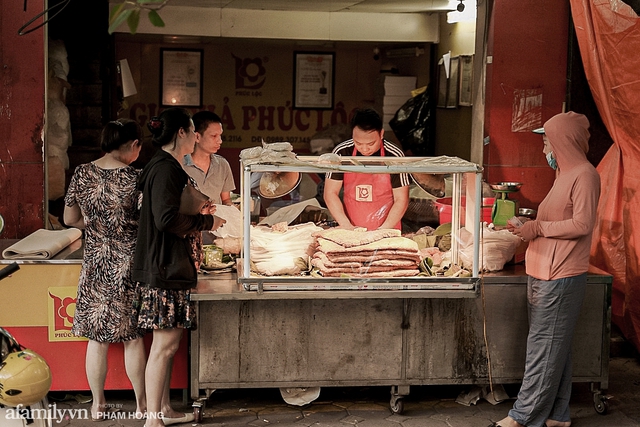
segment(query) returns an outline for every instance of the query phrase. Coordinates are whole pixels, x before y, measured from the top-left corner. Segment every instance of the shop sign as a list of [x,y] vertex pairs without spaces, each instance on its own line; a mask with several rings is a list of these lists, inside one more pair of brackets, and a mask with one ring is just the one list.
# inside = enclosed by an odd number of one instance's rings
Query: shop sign
[[75,312],[77,293],[77,286],[67,286],[65,287],[48,287],[48,293],[49,297],[48,304],[48,333],[50,342],[67,341],[86,341],[86,338],[74,336],[71,332]]

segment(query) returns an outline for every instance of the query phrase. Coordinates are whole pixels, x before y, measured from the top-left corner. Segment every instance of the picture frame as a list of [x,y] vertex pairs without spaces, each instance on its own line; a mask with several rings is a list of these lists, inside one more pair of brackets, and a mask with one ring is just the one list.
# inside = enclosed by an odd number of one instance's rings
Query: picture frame
[[160,48],[160,88],[161,106],[166,107],[172,107],[176,106],[187,107],[202,107],[203,81],[203,49],[190,49]]
[[294,62],[293,103],[293,108],[298,109],[333,109],[334,103],[335,52],[306,52],[296,51],[294,54]]
[[472,106],[473,104],[472,100],[473,78],[473,55],[460,55],[460,78],[459,101],[459,106]]

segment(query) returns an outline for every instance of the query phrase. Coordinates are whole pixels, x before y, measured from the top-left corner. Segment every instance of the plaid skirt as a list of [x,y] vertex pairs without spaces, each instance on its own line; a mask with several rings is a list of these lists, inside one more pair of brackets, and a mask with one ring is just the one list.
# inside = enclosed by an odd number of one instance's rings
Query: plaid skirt
[[134,303],[138,313],[138,327],[147,330],[175,328],[196,329],[196,315],[194,302],[190,301],[190,290],[168,289],[163,289],[154,287],[150,287],[142,283],[138,283],[137,289],[137,296]]

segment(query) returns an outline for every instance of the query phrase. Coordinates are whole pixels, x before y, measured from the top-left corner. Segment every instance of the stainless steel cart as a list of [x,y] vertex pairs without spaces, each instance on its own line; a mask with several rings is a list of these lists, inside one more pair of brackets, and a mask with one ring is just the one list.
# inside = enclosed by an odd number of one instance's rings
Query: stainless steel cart
[[[345,386],[391,386],[390,408],[394,413],[401,413],[411,385],[470,384],[489,384],[487,349],[483,330],[485,321],[493,384],[518,383],[523,377],[527,333],[526,278],[522,265],[482,278],[483,298],[467,298],[457,291],[274,291],[261,293],[244,290],[232,275],[200,281],[193,298],[198,304],[198,329],[191,333],[191,390],[196,416],[201,417],[204,402],[215,389],[236,388]],[[608,387],[611,276],[591,275],[588,280],[587,292],[574,340],[574,382],[592,382],[596,411],[606,413],[606,395],[601,391]]]
[[[191,391],[197,421],[201,418],[205,401],[216,388],[357,386],[391,386],[390,408],[395,413],[402,413],[404,399],[412,385],[516,383],[523,378],[528,325],[526,302],[526,277],[523,266],[513,266],[496,274],[482,275],[479,266],[480,202],[473,206],[473,200],[481,200],[481,166],[450,157],[397,159],[344,158],[340,165],[320,164],[317,157],[294,159],[292,164],[243,164],[242,193],[244,222],[243,253],[238,274],[201,279],[192,297],[198,304],[198,329],[191,332]],[[472,278],[392,278],[388,279],[293,277],[263,277],[250,274],[250,173],[276,171],[324,172],[328,170],[365,173],[450,173],[453,177],[452,230],[457,230],[463,221],[474,235]],[[606,396],[601,392],[608,384],[611,276],[590,275],[587,294],[576,334],[574,353],[574,380],[594,383],[594,401],[597,410],[606,411]],[[457,240],[452,233],[452,262],[457,262]],[[466,197],[466,210],[460,205],[463,192]]]

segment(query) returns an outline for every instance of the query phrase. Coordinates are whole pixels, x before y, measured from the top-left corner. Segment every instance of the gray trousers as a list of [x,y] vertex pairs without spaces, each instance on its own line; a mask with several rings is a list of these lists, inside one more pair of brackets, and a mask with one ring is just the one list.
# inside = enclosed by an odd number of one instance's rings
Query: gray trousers
[[569,403],[571,395],[572,365],[571,360],[571,348],[573,335],[586,290],[587,273],[557,280],[546,281],[528,277],[527,293],[529,314],[529,332],[527,342],[526,362],[524,377],[517,399],[509,413],[510,417],[519,423],[528,427],[541,427],[548,418],[562,422],[570,421]]

